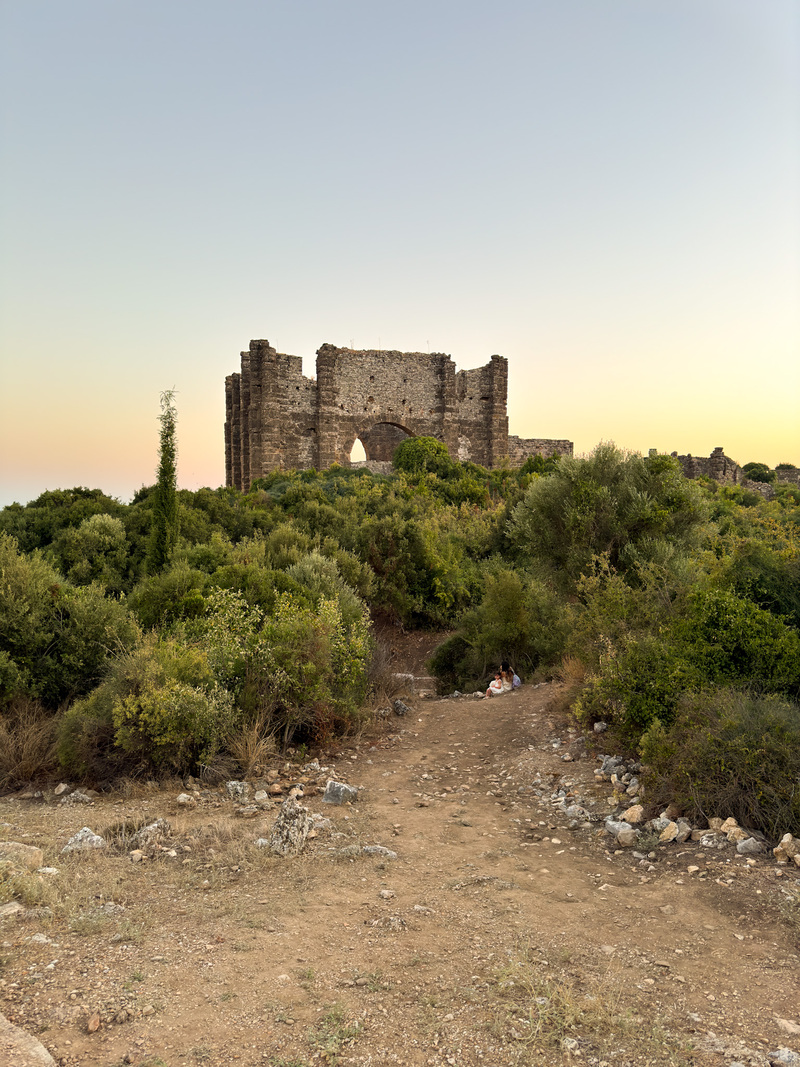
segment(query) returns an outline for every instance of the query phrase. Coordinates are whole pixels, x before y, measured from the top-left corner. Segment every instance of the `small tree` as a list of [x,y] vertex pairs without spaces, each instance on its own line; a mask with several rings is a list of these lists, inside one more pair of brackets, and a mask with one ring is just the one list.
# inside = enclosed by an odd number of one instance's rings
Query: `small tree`
[[177,542],[178,530],[178,514],[176,472],[176,428],[177,414],[174,404],[174,390],[168,390],[161,393],[160,438],[160,459],[157,474],[157,482],[153,497],[153,513],[149,548],[147,560],[147,570],[151,573],[158,573],[167,566]]
[[444,443],[432,437],[422,436],[409,437],[398,445],[393,456],[393,464],[395,469],[415,474],[425,471],[433,472],[440,476],[445,476],[450,473],[455,466]]
[[775,474],[766,464],[759,462],[749,462],[742,467],[743,471],[749,480],[764,483],[770,483],[775,481]]

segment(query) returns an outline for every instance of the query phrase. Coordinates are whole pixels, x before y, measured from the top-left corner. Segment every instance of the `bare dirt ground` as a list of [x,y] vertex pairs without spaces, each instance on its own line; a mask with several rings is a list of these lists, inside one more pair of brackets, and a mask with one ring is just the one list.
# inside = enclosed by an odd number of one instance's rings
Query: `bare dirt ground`
[[[651,865],[613,847],[601,824],[571,831],[551,795],[563,785],[599,816],[608,812],[609,784],[595,782],[596,759],[559,709],[555,685],[524,688],[495,700],[410,700],[412,714],[383,721],[357,743],[318,755],[330,775],[362,788],[357,803],[336,808],[308,795],[303,802],[333,821],[298,858],[279,858],[253,843],[269,831],[279,805],[253,819],[235,818],[233,803],[218,791],[205,793],[191,810],[176,805],[177,788],[106,795],[85,806],[5,798],[0,803],[0,836],[41,846],[53,868],[51,914],[33,912],[1,923],[0,1012],[36,1036],[61,1065],[262,1065],[295,1067],[328,1062],[362,1067],[581,1063],[599,1065],[760,1063],[780,1046],[800,1053],[800,1039],[786,1025],[800,1023],[798,934],[779,913],[780,888],[795,883],[794,869],[779,870],[770,855],[747,867],[745,858],[692,844],[663,846]],[[128,817],[169,819],[177,851],[132,864],[125,850],[60,854],[67,839],[85,824],[100,833]],[[352,845],[383,844],[398,857],[364,854]]]

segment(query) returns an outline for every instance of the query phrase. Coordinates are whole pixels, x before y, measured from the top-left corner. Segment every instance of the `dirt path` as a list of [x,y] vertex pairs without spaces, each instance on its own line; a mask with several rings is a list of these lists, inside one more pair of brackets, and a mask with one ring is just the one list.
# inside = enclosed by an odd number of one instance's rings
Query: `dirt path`
[[[690,843],[660,849],[655,863],[636,859],[630,850],[612,852],[601,822],[573,830],[554,796],[563,788],[598,817],[608,811],[609,786],[595,781],[596,759],[555,709],[553,687],[545,685],[492,700],[416,701],[409,716],[388,720],[356,748],[327,755],[332,775],[363,789],[353,806],[331,807],[314,795],[303,802],[333,822],[297,859],[280,859],[253,845],[269,829],[277,809],[251,820],[238,818],[221,794],[207,795],[190,811],[176,805],[176,789],[127,798],[111,795],[86,806],[0,800],[1,836],[40,845],[55,868],[53,913],[7,920],[1,925],[0,1011],[34,1034],[62,1065],[242,1064],[299,1067],[314,1063],[426,1065],[596,1064],[767,1064],[766,1054],[782,1046],[799,1054],[800,992],[797,934],[779,915],[780,888],[796,881],[791,871]],[[124,851],[60,855],[64,841],[84,824],[99,832],[129,816],[167,818],[178,852],[134,865]],[[358,851],[364,844],[388,847],[398,858]]]

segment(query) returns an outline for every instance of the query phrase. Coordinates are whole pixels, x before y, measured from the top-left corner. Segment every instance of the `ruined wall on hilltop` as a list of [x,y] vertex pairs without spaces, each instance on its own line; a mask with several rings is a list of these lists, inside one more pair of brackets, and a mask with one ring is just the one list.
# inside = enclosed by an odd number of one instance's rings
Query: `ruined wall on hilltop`
[[[789,485],[800,486],[800,470],[775,470],[776,479],[775,483],[760,482],[751,480],[739,464],[724,454],[724,448],[720,446],[714,449],[709,457],[696,457],[689,454],[680,456],[676,451],[670,454],[680,462],[684,475],[689,478],[708,477],[723,485],[734,485],[757,493],[769,500],[775,496],[775,485]],[[650,453],[654,454],[656,450],[651,448]]]
[[242,355],[240,371],[225,378],[226,418],[225,426],[226,484],[247,490],[254,480],[278,469],[326,468],[334,463],[350,467],[350,453],[357,438],[363,443],[368,462],[389,463],[398,444],[408,436],[431,436],[443,442],[452,458],[494,467],[507,459],[513,446],[514,461],[521,463],[530,454],[572,454],[572,442],[509,438],[507,410],[508,363],[497,354],[483,367],[457,372],[452,359],[445,354],[378,350],[353,350],[326,344],[317,351],[316,380],[304,377],[300,357],[279,353],[265,340],[254,340]]

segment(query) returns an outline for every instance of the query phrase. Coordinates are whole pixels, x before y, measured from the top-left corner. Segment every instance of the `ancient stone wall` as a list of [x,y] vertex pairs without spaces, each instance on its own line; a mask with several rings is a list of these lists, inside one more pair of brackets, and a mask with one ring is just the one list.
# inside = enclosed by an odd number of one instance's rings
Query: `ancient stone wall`
[[705,475],[722,484],[739,484],[745,476],[737,463],[725,455],[723,447],[717,447],[708,458],[694,457],[690,454],[681,457],[676,451],[671,454],[679,460],[685,476],[689,478],[697,478]]
[[545,457],[556,456],[573,456],[573,442],[566,440],[540,439],[533,439],[521,438],[514,435],[509,435],[508,442],[508,456],[511,467],[521,466],[528,457],[539,454]]
[[[690,454],[680,456],[676,451],[670,454],[680,462],[684,475],[689,478],[709,477],[721,484],[736,485],[759,494],[766,499],[771,499],[775,496],[774,484],[800,485],[800,470],[775,470],[776,483],[758,482],[748,479],[746,472],[736,462],[725,455],[723,447],[716,447],[709,457],[695,457]],[[655,454],[656,450],[651,448],[650,453]]]
[[484,367],[456,372],[452,359],[446,354],[348,349],[326,344],[317,351],[316,380],[303,377],[300,357],[279,353],[265,340],[254,340],[241,356],[241,371],[226,377],[226,483],[246,490],[254,480],[276,469],[347,466],[354,441],[362,440],[368,462],[389,463],[398,444],[407,436],[430,436],[442,441],[454,459],[469,460],[490,468],[499,465],[508,455],[511,441],[516,463],[535,452],[572,454],[571,442],[509,438],[506,407],[508,371],[507,359],[494,354]]

